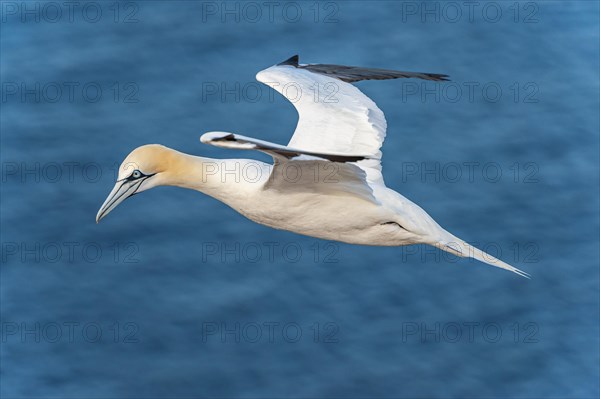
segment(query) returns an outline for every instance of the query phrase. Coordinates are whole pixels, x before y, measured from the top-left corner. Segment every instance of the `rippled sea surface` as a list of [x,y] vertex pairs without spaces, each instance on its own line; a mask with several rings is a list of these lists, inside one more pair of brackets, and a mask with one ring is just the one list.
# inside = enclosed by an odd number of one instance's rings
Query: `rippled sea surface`
[[[387,397],[590,398],[599,396],[599,3],[546,1],[513,3],[329,2],[266,3],[166,1],[68,3],[1,2],[1,236],[2,247],[1,288],[2,335],[0,395],[7,398],[318,397]],[[114,183],[116,167],[135,146],[155,142],[192,154],[216,158],[269,157],[202,145],[197,137],[209,130],[229,131],[286,144],[298,118],[291,104],[254,80],[256,72],[296,54],[308,63],[331,63],[450,74],[452,83],[401,80],[357,83],[387,113],[388,135],[382,152],[386,183],[423,207],[447,230],[532,274],[532,281],[474,261],[458,259],[427,247],[380,248],[328,242],[256,225],[210,197],[177,188],[157,188],[126,201],[97,226],[94,216]]]

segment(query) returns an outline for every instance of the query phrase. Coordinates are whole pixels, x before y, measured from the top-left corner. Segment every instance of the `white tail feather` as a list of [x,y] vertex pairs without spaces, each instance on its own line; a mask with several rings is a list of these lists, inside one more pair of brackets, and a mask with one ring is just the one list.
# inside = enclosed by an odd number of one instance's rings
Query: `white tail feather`
[[468,257],[473,258],[487,264],[507,270],[529,279],[531,278],[529,274],[506,263],[483,251],[467,243],[462,240],[452,236],[452,239],[445,241],[440,241],[434,245],[445,251],[461,257]]

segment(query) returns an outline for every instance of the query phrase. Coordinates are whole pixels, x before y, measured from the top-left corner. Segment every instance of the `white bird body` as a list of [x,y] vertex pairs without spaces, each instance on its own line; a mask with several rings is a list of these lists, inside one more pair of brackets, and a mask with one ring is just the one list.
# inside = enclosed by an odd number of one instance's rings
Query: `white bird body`
[[97,214],[97,222],[127,197],[156,186],[168,185],[197,190],[221,201],[251,220],[267,226],[323,239],[363,245],[398,246],[422,243],[432,245],[459,256],[473,258],[527,277],[525,273],[464,242],[441,227],[420,207],[385,185],[381,170],[381,148],[386,132],[385,116],[375,103],[350,83],[358,80],[415,77],[431,80],[445,80],[445,75],[411,73],[330,65],[299,65],[296,57],[260,72],[256,78],[278,91],[294,104],[299,114],[299,121],[288,147],[236,134],[221,132],[206,133],[200,138],[203,143],[234,149],[263,151],[273,157],[274,165],[249,159],[212,159],[188,155],[160,145],[148,145],[137,148],[127,157],[120,168],[117,184]]
[[[152,146],[156,157],[160,159],[172,158],[177,160],[179,170],[185,170],[184,174],[173,176],[168,173],[162,175],[157,185],[170,185],[196,190],[219,200],[254,222],[275,228],[324,239],[340,241],[355,244],[393,246],[415,243],[400,241],[388,233],[395,232],[396,228],[381,224],[397,219],[397,212],[387,206],[373,202],[348,190],[337,189],[337,183],[316,183],[315,186],[329,184],[325,190],[305,191],[306,185],[298,181],[285,181],[291,186],[290,190],[280,191],[273,183],[286,178],[277,178],[272,175],[273,165],[251,159],[214,159],[192,156],[159,145],[145,146],[145,150]],[[260,179],[246,179],[240,176],[240,171],[247,167],[260,168]],[[381,186],[378,190],[383,195],[394,195],[401,197],[397,192]],[[314,173],[311,169],[308,179],[314,181]],[[392,202],[392,206],[397,206],[400,202]],[[212,173],[215,169],[224,173]],[[293,190],[297,184],[299,190]]]

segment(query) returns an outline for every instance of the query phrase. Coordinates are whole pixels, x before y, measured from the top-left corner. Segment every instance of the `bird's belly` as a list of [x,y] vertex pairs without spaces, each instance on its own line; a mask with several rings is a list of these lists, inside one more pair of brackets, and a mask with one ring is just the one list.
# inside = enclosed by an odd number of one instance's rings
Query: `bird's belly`
[[354,196],[302,193],[291,195],[286,195],[284,200],[281,196],[266,193],[260,200],[260,204],[245,206],[236,209],[243,215],[256,222],[270,227],[328,240],[333,240],[355,244],[372,245],[402,245],[403,235],[397,225],[386,224],[393,216],[390,211],[377,204]]

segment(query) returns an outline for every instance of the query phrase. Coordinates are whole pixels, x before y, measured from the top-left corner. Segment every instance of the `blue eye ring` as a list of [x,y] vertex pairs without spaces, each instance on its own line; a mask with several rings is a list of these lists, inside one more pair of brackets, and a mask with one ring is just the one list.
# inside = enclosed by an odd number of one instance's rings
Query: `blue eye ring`
[[143,177],[146,177],[146,175],[140,171],[136,169],[132,173],[128,178],[127,176],[127,180],[131,181],[139,179]]

